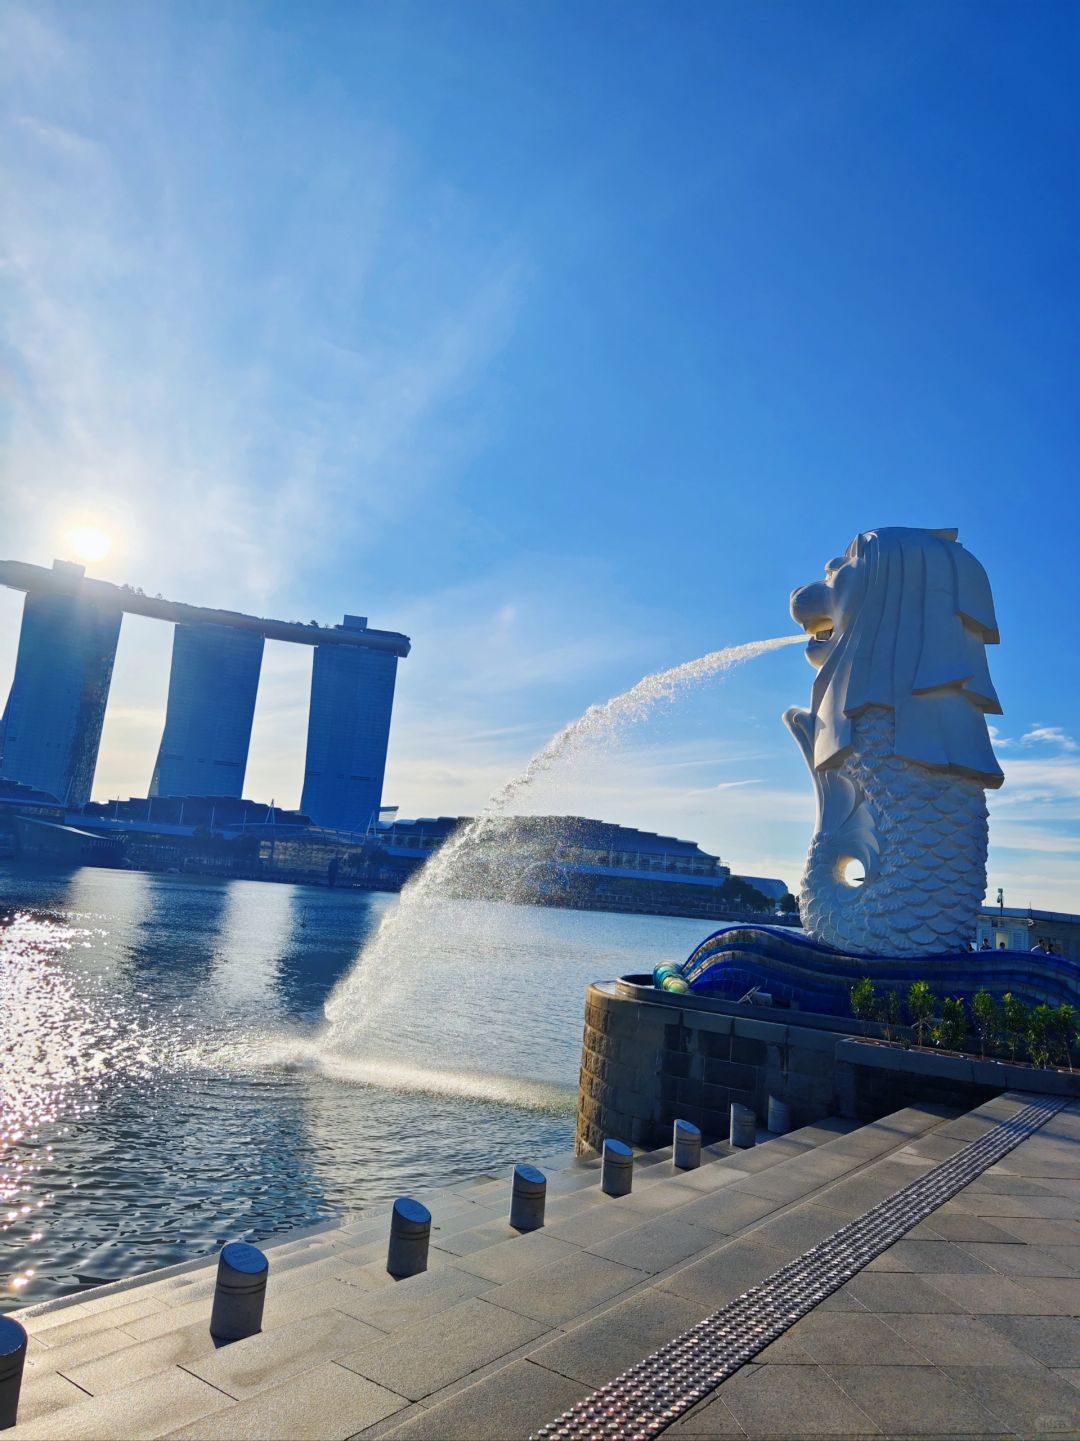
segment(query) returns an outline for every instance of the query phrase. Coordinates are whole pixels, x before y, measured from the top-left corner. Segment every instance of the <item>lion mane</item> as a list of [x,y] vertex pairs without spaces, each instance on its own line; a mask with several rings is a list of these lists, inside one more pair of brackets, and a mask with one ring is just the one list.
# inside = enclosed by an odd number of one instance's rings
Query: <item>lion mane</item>
[[824,770],[838,767],[852,750],[853,721],[871,707],[883,707],[894,712],[893,754],[925,767],[961,773],[993,789],[1005,779],[993,752],[986,716],[1002,712],[988,669],[985,647],[1000,640],[989,583],[983,567],[957,540],[958,531],[891,527],[862,532],[847,549],[855,580],[835,646],[816,676],[812,691],[813,769]]

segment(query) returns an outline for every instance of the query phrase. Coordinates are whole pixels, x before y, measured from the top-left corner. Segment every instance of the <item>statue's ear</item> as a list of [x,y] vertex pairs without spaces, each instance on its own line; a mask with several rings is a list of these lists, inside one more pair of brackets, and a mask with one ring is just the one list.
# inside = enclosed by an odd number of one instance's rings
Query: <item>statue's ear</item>
[[948,551],[954,569],[956,590],[956,611],[964,623],[978,632],[984,644],[997,644],[1000,638],[989,582],[981,563],[961,546],[957,545]]
[[943,540],[955,542],[958,538],[958,528],[946,528],[942,529],[932,529],[928,532],[935,537]]

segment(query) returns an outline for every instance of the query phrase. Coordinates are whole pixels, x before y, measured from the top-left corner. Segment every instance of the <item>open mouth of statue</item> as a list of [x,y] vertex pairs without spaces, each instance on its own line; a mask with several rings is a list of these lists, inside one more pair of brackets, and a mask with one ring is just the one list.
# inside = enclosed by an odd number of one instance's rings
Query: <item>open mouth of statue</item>
[[832,639],[834,634],[833,622],[828,619],[818,619],[804,623],[804,628],[813,642],[826,642]]

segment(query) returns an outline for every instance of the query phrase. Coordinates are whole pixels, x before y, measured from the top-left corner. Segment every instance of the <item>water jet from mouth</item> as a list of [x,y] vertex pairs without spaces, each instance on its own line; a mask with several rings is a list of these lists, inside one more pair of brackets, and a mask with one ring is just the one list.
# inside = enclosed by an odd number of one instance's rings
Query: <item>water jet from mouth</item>
[[[375,1021],[411,974],[423,974],[426,961],[446,950],[448,931],[461,921],[452,904],[513,896],[513,881],[523,869],[520,838],[507,828],[507,820],[525,804],[541,778],[551,779],[594,746],[607,746],[625,730],[646,720],[662,702],[672,702],[690,687],[725,674],[744,661],[804,641],[805,637],[796,634],[729,647],[646,677],[616,697],[592,707],[553,737],[518,775],[506,782],[490,799],[479,816],[460,826],[404,888],[398,901],[326,1003],[327,1024],[319,1043],[328,1069],[336,1058],[364,1052],[369,1060],[371,1043],[392,1044],[394,1037],[380,1037]],[[429,993],[428,1013],[434,1013],[451,998]]]

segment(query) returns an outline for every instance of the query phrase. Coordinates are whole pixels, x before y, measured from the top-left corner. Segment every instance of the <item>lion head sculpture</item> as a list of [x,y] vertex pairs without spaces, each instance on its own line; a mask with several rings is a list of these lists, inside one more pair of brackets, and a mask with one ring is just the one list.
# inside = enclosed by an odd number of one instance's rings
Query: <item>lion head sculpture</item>
[[993,752],[985,716],[1002,712],[989,672],[984,647],[1000,640],[988,578],[982,566],[957,540],[957,531],[891,527],[863,532],[852,541],[845,554],[828,563],[825,579],[792,592],[791,613],[810,635],[806,656],[817,671],[803,744],[813,771],[838,767],[852,748],[853,721],[870,707],[883,707],[894,713],[894,755],[931,769],[953,771],[996,789],[1004,779]]

